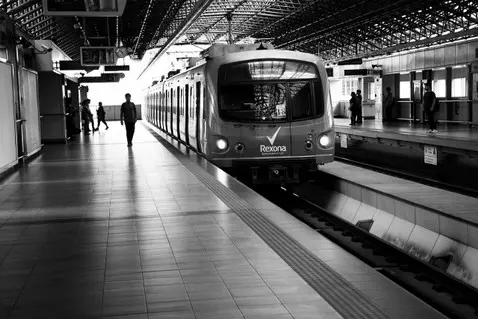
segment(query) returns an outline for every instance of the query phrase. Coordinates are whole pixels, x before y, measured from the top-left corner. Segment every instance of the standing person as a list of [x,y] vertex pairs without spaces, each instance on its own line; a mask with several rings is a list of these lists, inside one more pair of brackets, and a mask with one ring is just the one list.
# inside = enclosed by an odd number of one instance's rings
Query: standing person
[[357,99],[356,94],[355,92],[351,92],[351,99],[349,100],[350,104],[349,109],[351,112],[351,121],[350,125],[354,125],[356,124],[357,110]]
[[90,132],[89,125],[90,121],[92,125],[92,130],[94,131],[93,115],[92,114],[89,107],[90,100],[88,99],[87,99],[82,102],[82,118],[84,122],[84,126],[85,134]]
[[100,122],[103,122],[105,124],[106,128],[107,131],[109,127],[105,120],[105,111],[102,105],[102,102],[99,102],[99,106],[96,112],[97,112],[97,120],[98,122],[96,130],[100,130],[99,129]]
[[390,87],[386,87],[386,95],[384,100],[385,118],[384,117],[383,121],[392,121],[392,112],[394,101],[393,95],[392,95]]
[[357,90],[356,97],[357,116],[357,123],[360,124],[362,123],[362,101],[361,90]]
[[427,114],[429,126],[429,131],[428,129],[427,133],[437,133],[437,125],[435,117],[435,114],[437,110],[438,106],[438,102],[435,94],[431,89],[430,83],[426,83],[428,84],[425,84],[425,92],[423,96],[423,101],[422,101],[424,108],[426,114]]
[[128,146],[132,146],[132,141],[135,129],[135,125],[137,118],[136,108],[134,103],[131,102],[131,94],[127,93],[125,96],[126,100],[121,106],[120,116],[121,124],[123,126],[123,118],[125,123]]

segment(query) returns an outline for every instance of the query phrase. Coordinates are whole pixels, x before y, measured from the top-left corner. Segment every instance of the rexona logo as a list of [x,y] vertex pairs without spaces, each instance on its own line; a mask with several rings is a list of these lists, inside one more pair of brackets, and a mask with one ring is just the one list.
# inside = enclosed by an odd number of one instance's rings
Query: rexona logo
[[287,150],[286,146],[282,145],[275,146],[274,143],[279,132],[281,128],[282,127],[279,127],[272,137],[266,136],[271,145],[270,146],[264,145],[260,145],[260,149],[261,155],[280,155],[284,154]]

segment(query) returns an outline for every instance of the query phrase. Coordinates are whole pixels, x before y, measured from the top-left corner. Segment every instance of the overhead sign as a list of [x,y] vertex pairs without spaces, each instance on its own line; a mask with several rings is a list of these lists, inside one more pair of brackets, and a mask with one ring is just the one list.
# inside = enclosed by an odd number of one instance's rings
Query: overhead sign
[[111,65],[115,65],[117,61],[115,51],[115,47],[80,47],[80,60],[82,66],[90,66]]
[[43,0],[43,14],[53,16],[74,16],[97,17],[117,17],[122,16],[127,0]]
[[66,71],[71,70],[94,70],[99,69],[99,66],[94,67],[90,66],[91,67],[86,67],[82,66],[80,61],[75,61],[61,60],[63,61],[59,61],[59,69],[62,70]]
[[365,69],[353,69],[349,70],[344,70],[344,75],[347,76],[364,76],[369,74],[369,70]]
[[81,83],[98,83],[115,82],[119,82],[121,78],[125,77],[124,73],[111,73],[105,74],[107,73],[102,73],[100,77],[83,77],[79,79],[80,84]]
[[129,65],[122,65],[124,66],[119,65],[116,65],[112,66],[105,66],[104,68],[105,72],[109,72],[124,71],[129,71],[130,69]]
[[424,146],[424,163],[433,165],[437,165],[437,148],[432,146]]

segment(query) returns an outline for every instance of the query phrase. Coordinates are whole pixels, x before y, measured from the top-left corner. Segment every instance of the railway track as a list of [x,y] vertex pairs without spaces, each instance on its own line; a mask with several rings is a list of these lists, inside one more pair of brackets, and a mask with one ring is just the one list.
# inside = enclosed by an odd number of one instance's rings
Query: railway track
[[[473,287],[465,284],[448,275],[445,271],[446,260],[435,259],[429,264],[407,254],[395,247],[372,235],[367,231],[371,228],[367,224],[353,225],[327,212],[307,198],[302,198],[291,189],[263,187],[252,187],[259,193],[313,228],[381,273],[423,300],[430,305],[450,318],[464,319],[469,318],[478,318],[478,291]],[[311,183],[309,187],[315,187]]]

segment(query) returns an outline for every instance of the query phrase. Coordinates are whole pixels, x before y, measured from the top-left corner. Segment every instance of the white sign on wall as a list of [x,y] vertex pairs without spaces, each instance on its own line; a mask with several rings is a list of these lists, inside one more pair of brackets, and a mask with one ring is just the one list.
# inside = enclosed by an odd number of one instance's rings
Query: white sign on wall
[[424,163],[433,165],[437,165],[437,148],[432,146],[424,146]]
[[347,148],[347,136],[348,138],[347,134],[341,134],[340,137],[340,142],[341,148]]

